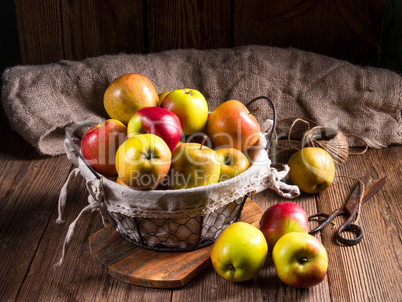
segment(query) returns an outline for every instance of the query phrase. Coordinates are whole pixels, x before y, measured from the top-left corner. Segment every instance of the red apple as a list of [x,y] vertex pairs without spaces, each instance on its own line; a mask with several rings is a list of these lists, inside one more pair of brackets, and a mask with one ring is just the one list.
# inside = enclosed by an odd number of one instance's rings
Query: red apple
[[119,120],[125,124],[127,124],[132,115],[141,108],[152,106],[158,106],[159,98],[155,88],[148,78],[142,75],[135,73],[131,73],[120,76],[111,83],[106,90],[104,96],[104,106],[106,111],[111,118]]
[[308,233],[308,217],[304,209],[299,205],[295,203],[289,202],[282,202],[274,205],[268,208],[264,213],[260,221],[260,229],[266,238],[268,245],[270,255],[276,243],[281,237],[287,233],[292,232],[301,232]]
[[109,119],[102,122],[89,129],[82,138],[81,143],[81,152],[83,156],[94,169],[101,174],[107,177],[115,176],[117,173],[115,166],[115,155],[118,148],[124,141],[126,137],[127,129],[123,123],[114,119]]
[[166,143],[171,151],[176,147],[181,138],[182,132],[180,121],[176,114],[163,108],[159,107],[146,107],[139,110],[133,115],[129,121],[127,128],[128,138],[132,137],[137,134],[142,133],[149,133],[154,134],[162,138]]
[[327,253],[323,245],[313,236],[307,233],[294,232],[290,232],[280,238],[273,249],[272,256],[273,262],[275,266],[277,274],[280,280],[288,285],[299,288],[306,288],[314,286],[322,282],[326,275],[328,264],[328,258]]
[[208,120],[207,127],[207,133],[216,147],[232,147],[244,152],[256,143],[259,138],[260,130],[260,125],[253,115],[252,115],[244,104],[236,100],[229,100],[219,105],[211,114]]

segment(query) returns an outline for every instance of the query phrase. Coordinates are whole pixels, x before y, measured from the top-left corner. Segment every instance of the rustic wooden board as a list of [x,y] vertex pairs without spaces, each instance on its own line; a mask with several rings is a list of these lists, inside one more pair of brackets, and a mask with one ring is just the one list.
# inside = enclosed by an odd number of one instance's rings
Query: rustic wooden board
[[[210,260],[211,246],[196,250],[187,252],[158,252],[149,250],[134,246],[122,237],[115,230],[113,226],[109,226],[102,229],[89,238],[91,252],[96,263],[105,271],[112,276],[120,280],[131,284],[148,287],[159,288],[177,288],[185,285],[211,264]],[[250,199],[248,199],[245,204],[242,213],[241,221],[245,221],[258,227],[261,216],[263,212],[259,206]]]

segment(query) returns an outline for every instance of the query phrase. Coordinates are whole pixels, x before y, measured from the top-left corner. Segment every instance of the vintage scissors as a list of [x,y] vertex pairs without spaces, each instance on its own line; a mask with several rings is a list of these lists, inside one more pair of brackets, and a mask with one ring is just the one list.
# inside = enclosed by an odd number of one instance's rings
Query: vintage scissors
[[[354,245],[360,242],[363,236],[363,233],[361,227],[352,223],[355,218],[359,207],[359,203],[361,194],[361,186],[362,185],[358,184],[352,193],[352,194],[343,208],[337,209],[330,214],[323,213],[319,213],[309,216],[309,221],[315,218],[321,217],[326,218],[324,221],[319,224],[316,228],[313,229],[308,233],[313,234],[321,230],[327,226],[334,218],[340,215],[349,215],[349,217],[345,223],[341,225],[336,234],[337,240],[341,243],[349,246]],[[386,181],[386,177],[382,178],[369,187],[367,187],[368,182],[370,178],[369,172],[360,179],[363,182],[365,190],[364,190],[363,194],[362,204],[372,197],[379,190],[383,187]],[[352,232],[356,234],[356,238],[352,239],[347,239],[341,235],[345,232]]]

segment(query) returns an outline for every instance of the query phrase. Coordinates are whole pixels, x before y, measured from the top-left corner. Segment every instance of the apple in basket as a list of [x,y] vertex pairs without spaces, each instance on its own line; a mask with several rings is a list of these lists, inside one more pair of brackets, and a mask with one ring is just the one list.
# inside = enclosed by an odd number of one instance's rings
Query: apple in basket
[[221,169],[220,173],[219,182],[227,180],[235,177],[247,170],[250,166],[250,163],[248,159],[241,151],[234,148],[222,148],[215,151],[218,161],[221,165]]
[[256,276],[263,266],[265,262],[267,254],[267,244],[263,235],[259,229],[245,222],[236,222],[225,228],[218,237],[212,247],[211,254],[211,261],[215,270],[220,276],[229,281],[240,282],[249,280]]
[[198,91],[194,89],[179,89],[173,91],[166,95],[162,102],[161,107],[173,112],[179,117],[184,135],[189,135],[195,133],[200,132],[204,129],[207,122],[208,116],[208,106],[206,101],[203,95]]
[[271,254],[276,243],[284,234],[291,232],[301,232],[308,233],[308,217],[304,209],[298,204],[291,202],[282,202],[271,206],[263,214],[260,221],[260,229],[266,238],[268,246],[269,254]]
[[82,138],[81,143],[81,152],[83,156],[92,167],[99,173],[107,177],[115,176],[117,173],[115,166],[115,155],[117,150],[126,138],[127,128],[122,122],[114,119],[108,119],[94,126],[87,131]]
[[215,151],[199,143],[180,143],[175,149],[172,154],[172,161],[169,185],[173,189],[179,189],[190,188],[208,185],[218,182],[220,173],[220,164],[217,160]]
[[243,152],[252,146],[258,141],[260,132],[260,126],[257,120],[250,112],[244,104],[236,100],[229,100],[219,105],[212,112],[209,118],[206,129],[209,136],[216,147],[232,147],[242,151]]
[[127,125],[131,117],[135,112],[144,107],[154,106],[158,106],[159,98],[155,88],[148,78],[140,74],[134,73],[129,73],[121,76],[114,80],[107,88],[104,95],[104,107],[106,111],[111,118],[119,120]]
[[158,93],[159,101],[158,105],[161,106],[162,103],[164,99],[171,91],[165,91],[163,92],[159,94]]
[[300,288],[306,288],[314,286],[320,283],[325,278],[328,266],[328,258],[326,250],[322,244],[313,236],[307,233],[291,232],[281,237],[276,244],[272,253],[272,257],[279,279],[288,285]]
[[290,157],[288,164],[290,169],[289,173],[289,177],[292,182],[300,188],[300,190],[306,193],[318,193],[323,191],[329,187],[332,183],[335,175],[335,165],[331,156],[326,150],[316,147],[305,147]]
[[153,134],[140,134],[127,139],[118,149],[116,155],[116,167],[118,176],[123,183],[136,189],[154,189],[163,181],[169,171],[171,164],[171,152],[168,146],[163,139]]
[[180,121],[176,114],[163,108],[159,107],[146,107],[139,110],[131,117],[127,126],[127,130],[128,138],[132,137],[140,133],[149,133],[154,134],[162,138],[166,142],[172,152],[174,150],[181,138],[182,132]]

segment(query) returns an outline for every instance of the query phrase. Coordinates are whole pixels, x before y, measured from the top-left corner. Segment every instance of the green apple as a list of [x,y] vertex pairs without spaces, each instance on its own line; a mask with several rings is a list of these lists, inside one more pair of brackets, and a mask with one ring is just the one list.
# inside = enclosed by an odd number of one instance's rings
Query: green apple
[[314,286],[320,283],[325,277],[328,266],[328,258],[327,253],[323,245],[313,236],[307,233],[297,232],[290,232],[280,238],[275,245],[272,253],[272,257],[276,270],[278,276],[281,281],[291,286],[301,288],[306,288]]
[[165,178],[169,171],[171,163],[171,152],[168,146],[163,139],[153,134],[139,134],[126,140],[117,150],[115,163],[118,176],[123,183],[137,189],[155,189]]
[[131,117],[135,112],[144,107],[158,106],[159,98],[155,88],[148,78],[142,75],[135,73],[131,73],[129,74],[124,74],[113,81],[106,90],[104,96],[104,106],[106,111],[111,118],[119,120],[127,125]]
[[289,174],[289,179],[305,193],[318,193],[323,191],[329,187],[332,183],[335,175],[335,165],[331,156],[326,150],[316,147],[307,147],[300,150],[290,157],[288,164],[290,169]]
[[182,189],[203,186],[218,182],[220,173],[220,165],[216,158],[216,154],[215,151],[201,144],[195,143],[181,143],[173,150],[172,157],[170,187],[173,189]]
[[267,256],[267,244],[263,234],[259,229],[245,222],[237,222],[232,224],[223,230],[214,243],[211,252],[211,259],[214,269],[220,276],[229,281],[240,282],[249,280],[256,276],[263,266]]
[[208,116],[208,106],[206,101],[203,95],[199,91],[192,89],[181,89],[170,92],[165,98],[160,106],[174,113],[179,117],[184,135],[189,135],[195,133],[200,132],[204,129],[207,122]]
[[221,170],[219,180],[219,182],[233,178],[245,171],[250,167],[250,163],[248,159],[240,150],[233,148],[222,148],[215,151],[216,153],[218,162],[220,162],[221,166]]
[[260,136],[260,126],[257,120],[250,112],[244,104],[236,100],[230,100],[221,104],[213,110],[208,120],[206,130],[208,135],[216,147],[232,147],[244,152],[256,143]]

